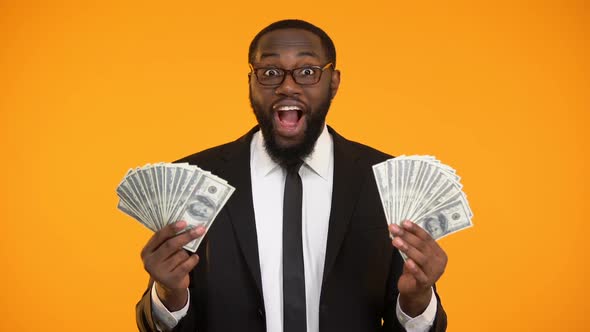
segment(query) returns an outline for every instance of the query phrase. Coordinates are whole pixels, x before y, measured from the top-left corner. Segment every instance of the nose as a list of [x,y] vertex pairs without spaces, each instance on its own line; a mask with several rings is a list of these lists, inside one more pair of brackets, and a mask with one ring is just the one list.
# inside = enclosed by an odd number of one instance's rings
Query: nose
[[294,81],[293,77],[291,72],[287,72],[283,81],[280,85],[276,87],[275,92],[278,95],[283,95],[288,96],[299,95],[301,92],[301,86]]

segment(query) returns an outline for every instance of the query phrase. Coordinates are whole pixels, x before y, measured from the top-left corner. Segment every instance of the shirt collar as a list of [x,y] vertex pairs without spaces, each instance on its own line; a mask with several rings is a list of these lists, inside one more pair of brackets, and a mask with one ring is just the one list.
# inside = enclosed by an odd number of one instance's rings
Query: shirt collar
[[[304,158],[304,164],[315,173],[325,180],[328,180],[330,163],[333,158],[333,143],[332,138],[325,125],[316,142],[314,149],[311,154]],[[280,168],[278,164],[272,159],[266,150],[264,144],[264,139],[260,130],[253,135],[251,146],[251,164],[255,173],[260,176],[265,176]]]

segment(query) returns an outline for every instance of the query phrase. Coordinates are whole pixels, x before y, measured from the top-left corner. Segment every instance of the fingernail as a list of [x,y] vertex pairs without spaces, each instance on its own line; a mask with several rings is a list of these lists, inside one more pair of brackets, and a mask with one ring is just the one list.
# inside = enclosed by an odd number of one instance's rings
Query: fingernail
[[404,232],[404,231],[400,226],[396,224],[392,224],[392,228],[391,232],[396,236],[402,236]]
[[412,222],[408,221],[409,220],[404,220],[406,221],[402,221],[404,222],[402,223],[404,227],[409,228],[412,226]]
[[186,222],[182,220],[175,222],[174,228],[177,230],[181,230],[185,228],[186,224]]

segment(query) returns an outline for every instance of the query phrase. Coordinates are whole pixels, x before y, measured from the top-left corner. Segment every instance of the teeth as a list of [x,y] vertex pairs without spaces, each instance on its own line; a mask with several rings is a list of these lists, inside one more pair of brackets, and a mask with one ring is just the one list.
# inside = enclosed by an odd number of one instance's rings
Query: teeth
[[282,111],[300,110],[301,110],[301,108],[297,106],[280,106],[276,108],[277,110]]

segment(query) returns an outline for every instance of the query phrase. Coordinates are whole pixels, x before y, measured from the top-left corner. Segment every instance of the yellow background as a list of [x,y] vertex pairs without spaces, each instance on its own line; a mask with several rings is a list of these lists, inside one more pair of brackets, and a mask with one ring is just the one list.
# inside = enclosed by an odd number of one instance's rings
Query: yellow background
[[134,331],[134,306],[148,282],[138,254],[151,232],[116,209],[115,188],[128,168],[150,162],[169,161],[240,136],[255,123],[247,98],[247,46],[257,31],[275,20],[294,17],[308,20],[324,28],[336,43],[342,84],[327,121],[345,136],[393,154],[432,154],[459,171],[475,215],[474,227],[441,240],[451,260],[438,286],[449,317],[449,331],[587,331],[589,226],[588,213],[583,213],[588,196],[588,177],[590,84],[588,8],[586,1],[430,1],[292,2],[156,1],[152,2],[86,1],[1,1],[0,6],[0,232],[0,331]]

